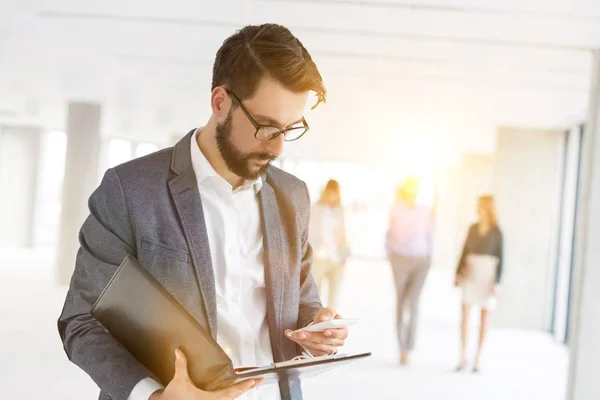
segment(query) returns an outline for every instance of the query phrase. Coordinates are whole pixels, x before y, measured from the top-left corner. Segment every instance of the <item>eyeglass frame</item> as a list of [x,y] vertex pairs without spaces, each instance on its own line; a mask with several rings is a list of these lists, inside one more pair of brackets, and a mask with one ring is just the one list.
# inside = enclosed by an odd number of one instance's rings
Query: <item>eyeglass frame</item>
[[[281,129],[280,127],[273,125],[267,125],[259,124],[249,112],[242,103],[240,99],[229,89],[225,89],[228,94],[237,102],[243,112],[254,127],[255,131],[254,135],[255,139],[262,141],[269,141],[273,140],[279,136],[283,134],[284,137],[284,141],[291,142],[295,141],[303,137],[310,128],[307,122],[303,116],[301,121],[305,130],[302,134],[296,138],[291,140],[286,140],[285,132],[296,129],[300,129],[300,127]],[[257,137],[259,130],[264,127],[265,128],[277,128],[279,131],[273,134],[272,138],[266,139],[261,139]]]

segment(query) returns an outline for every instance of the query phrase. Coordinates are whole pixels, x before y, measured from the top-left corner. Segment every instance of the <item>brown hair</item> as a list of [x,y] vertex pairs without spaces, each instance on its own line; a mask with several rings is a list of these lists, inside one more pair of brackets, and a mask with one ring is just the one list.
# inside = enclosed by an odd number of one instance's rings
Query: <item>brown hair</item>
[[497,221],[497,217],[495,207],[494,197],[491,195],[484,195],[479,197],[478,202],[478,206],[486,212],[488,216],[489,221],[492,226],[497,226],[498,222]]
[[319,201],[319,203],[324,203],[325,201],[325,197],[328,192],[334,192],[337,196],[336,208],[341,206],[341,198],[340,187],[339,182],[333,179],[330,179],[327,183],[321,194]]
[[217,53],[213,68],[212,90],[218,86],[224,86],[234,92],[240,100],[252,98],[262,77],[268,77],[275,80],[289,90],[298,93],[308,91],[314,91],[317,95],[317,102],[312,108],[325,101],[326,91],[320,73],[310,55],[299,40],[285,27],[276,24],[265,24],[261,25],[249,25],[243,28],[225,40]]

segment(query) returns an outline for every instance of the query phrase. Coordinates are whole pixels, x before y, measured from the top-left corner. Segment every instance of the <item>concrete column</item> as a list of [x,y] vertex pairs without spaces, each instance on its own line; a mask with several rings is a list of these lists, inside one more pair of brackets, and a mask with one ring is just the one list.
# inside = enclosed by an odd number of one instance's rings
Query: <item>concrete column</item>
[[9,194],[0,196],[0,227],[5,228],[0,230],[0,247],[32,247],[35,217],[35,205],[39,167],[40,139],[40,127],[33,127],[22,126],[0,128],[0,186],[3,192]]
[[598,243],[600,236],[600,161],[600,141],[597,137],[600,126],[600,49],[594,52],[594,56],[588,116],[583,139],[583,151],[580,192],[578,207],[575,252],[575,264],[570,331],[570,363],[567,399],[575,400],[600,399],[600,380],[598,376],[600,369],[600,267],[600,247]]
[[563,135],[561,131],[500,127],[498,130],[496,160],[494,172],[494,189],[499,225],[504,237],[504,269],[498,306],[493,317],[495,326],[505,328],[543,330],[547,328],[548,306],[552,304],[549,297],[551,272],[556,264],[557,230],[559,214]]
[[40,128],[36,127],[30,129],[29,133],[30,141],[30,149],[33,156],[32,164],[33,164],[28,183],[30,196],[28,204],[26,206],[28,210],[27,223],[28,230],[27,232],[25,246],[32,249],[34,242],[34,237],[36,217],[36,205],[40,168],[41,136],[41,132]]
[[68,105],[67,134],[67,146],[62,197],[62,206],[57,254],[57,283],[64,285],[68,284],[74,268],[76,255],[78,248],[78,233],[81,226],[88,214],[87,200],[97,185],[97,176],[100,142],[101,105],[97,104],[73,102]]

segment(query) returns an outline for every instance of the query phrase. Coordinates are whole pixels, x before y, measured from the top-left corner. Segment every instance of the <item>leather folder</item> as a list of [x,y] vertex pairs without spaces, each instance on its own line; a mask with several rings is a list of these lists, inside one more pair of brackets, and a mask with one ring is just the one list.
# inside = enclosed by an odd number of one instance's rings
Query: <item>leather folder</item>
[[339,355],[297,359],[251,368],[236,369],[229,357],[213,338],[186,310],[175,298],[154,279],[150,273],[141,267],[135,257],[128,255],[117,270],[91,310],[91,314],[141,363],[148,368],[163,385],[167,385],[174,376],[175,349],[180,348],[185,354],[188,361],[188,372],[194,384],[204,390],[216,390],[250,378],[264,378],[263,384],[272,383],[282,380],[307,378],[358,359],[369,357],[370,353]]

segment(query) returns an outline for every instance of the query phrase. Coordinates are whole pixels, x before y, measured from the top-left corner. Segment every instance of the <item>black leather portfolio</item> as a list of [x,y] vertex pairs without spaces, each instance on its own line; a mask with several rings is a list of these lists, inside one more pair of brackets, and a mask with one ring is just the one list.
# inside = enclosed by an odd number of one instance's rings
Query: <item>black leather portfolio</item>
[[187,357],[189,375],[196,386],[205,390],[215,390],[249,378],[264,378],[263,384],[277,382],[283,379],[303,379],[358,359],[368,357],[370,353],[328,356],[298,359],[250,368],[236,369],[231,360],[225,352],[205,329],[191,316],[179,302],[173,297],[145,270],[141,267],[135,257],[129,255],[124,260],[92,308],[91,314],[141,363],[147,367],[164,385],[168,384],[174,375],[175,349],[180,348]]

